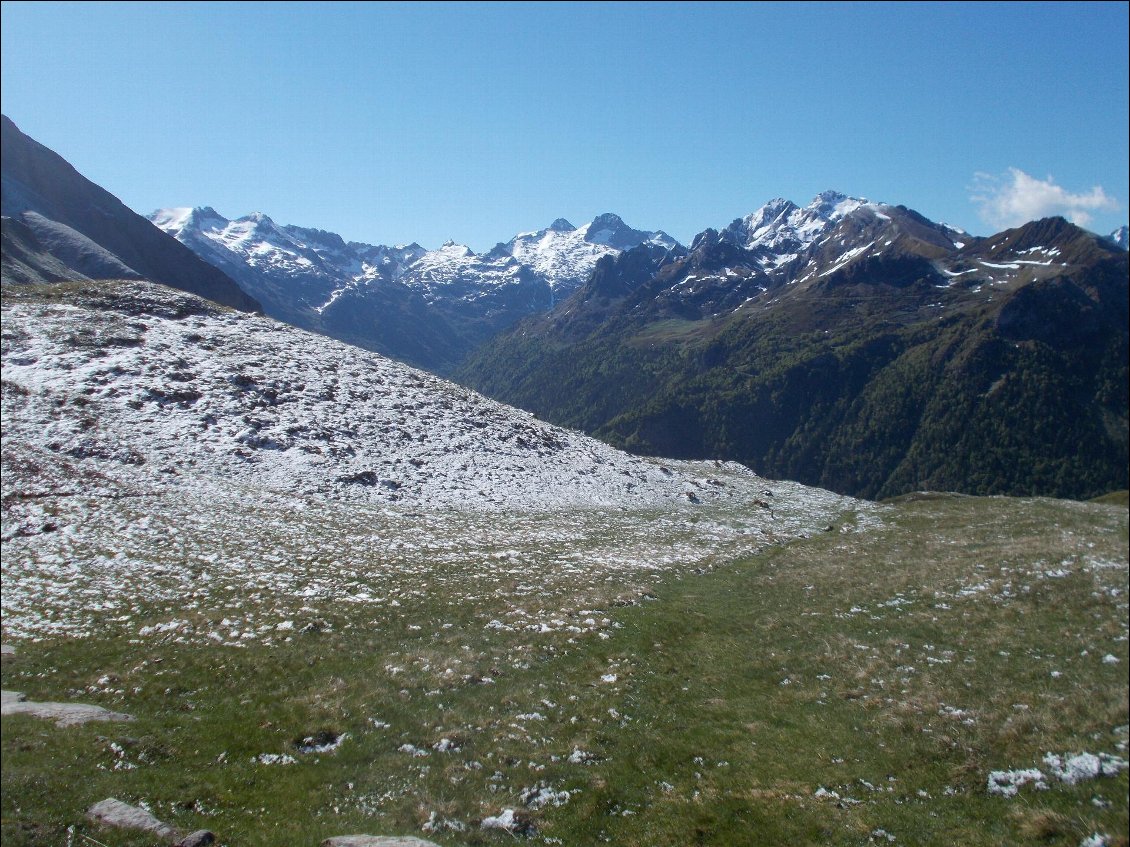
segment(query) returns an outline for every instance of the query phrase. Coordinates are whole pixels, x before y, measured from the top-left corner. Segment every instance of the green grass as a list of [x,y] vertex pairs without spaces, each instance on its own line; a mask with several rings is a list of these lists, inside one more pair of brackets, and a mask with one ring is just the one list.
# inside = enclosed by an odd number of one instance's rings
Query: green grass
[[[1095,831],[1127,843],[1127,774],[1000,798],[985,790],[989,771],[1039,767],[1044,753],[1119,752],[1127,719],[1127,516],[1124,508],[1062,501],[908,497],[891,506],[884,527],[858,531],[846,516],[828,531],[701,574],[678,573],[655,579],[644,602],[616,606],[617,586],[609,583],[596,615],[612,619],[604,635],[495,630],[481,622],[506,606],[501,584],[492,589],[455,568],[429,577],[446,582],[449,594],[423,592],[394,610],[349,606],[319,610],[322,628],[270,646],[191,646],[139,640],[108,621],[96,638],[25,643],[3,669],[4,688],[25,691],[31,699],[93,702],[137,716],[132,724],[96,723],[65,729],[26,715],[3,719],[3,845],[60,845],[84,835],[112,845],[151,845],[156,839],[98,828],[83,819],[84,809],[107,796],[149,804],[157,816],[185,830],[208,827],[229,845],[312,845],[335,833],[416,834],[443,844],[510,844],[512,835],[477,829],[480,819],[513,807],[531,823],[530,843],[646,845],[840,844],[887,843],[934,845],[1076,844]],[[349,736],[334,754],[301,755],[293,742],[323,729]],[[521,791],[541,785],[570,795],[562,806],[524,807]],[[432,815],[467,829],[421,832]],[[265,765],[254,759],[262,754],[291,754],[294,765]],[[474,587],[474,602],[448,605],[462,583]],[[527,608],[538,607],[538,586],[525,586]],[[405,743],[430,751],[425,758],[398,751]],[[445,737],[457,750],[431,749]]]
[[631,346],[642,347],[658,344],[669,344],[677,342],[689,343],[702,340],[718,333],[718,327],[710,321],[670,318],[650,323],[631,336],[628,342]]
[[1109,493],[1093,499],[1092,502],[1101,503],[1109,505],[1119,505],[1125,507],[1130,505],[1130,491],[1124,489]]

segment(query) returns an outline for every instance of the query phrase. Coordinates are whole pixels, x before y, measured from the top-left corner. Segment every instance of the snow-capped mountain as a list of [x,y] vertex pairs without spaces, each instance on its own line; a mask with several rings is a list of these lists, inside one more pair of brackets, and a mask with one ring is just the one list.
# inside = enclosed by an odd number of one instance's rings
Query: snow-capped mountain
[[864,199],[854,198],[832,191],[825,191],[803,208],[784,198],[776,198],[743,218],[736,219],[721,232],[723,238],[763,257],[762,270],[771,270],[787,263],[812,244],[824,231],[851,211],[870,204]]
[[390,247],[343,241],[339,235],[316,229],[276,224],[270,217],[259,212],[230,221],[209,207],[160,209],[148,217],[158,227],[179,240],[204,259],[229,273],[264,303],[268,314],[301,325],[308,325],[346,290],[397,278],[406,266],[426,252],[416,244]]
[[1076,265],[1074,251],[1055,246],[1064,238],[1078,241],[1088,257],[1096,239],[1079,230],[1061,232],[1063,222],[1022,228],[1025,233],[1040,232],[1038,237],[1014,243],[1011,230],[988,238],[978,237],[946,224],[934,222],[906,207],[874,202],[827,190],[805,207],[778,198],[720,231],[706,230],[695,238],[687,259],[668,263],[663,273],[649,286],[653,299],[667,310],[687,315],[716,316],[738,309],[783,286],[807,287],[857,283],[896,286],[920,282],[942,287],[1016,284],[1062,274]]
[[614,255],[642,244],[653,244],[669,250],[677,250],[681,246],[663,231],[649,232],[632,229],[617,215],[606,212],[582,227],[575,227],[566,220],[558,218],[547,228],[535,232],[519,233],[504,245],[500,244],[493,252],[506,252],[547,282],[555,301],[563,299],[579,287],[591,274],[598,260],[603,256]]
[[548,288],[529,269],[508,253],[498,250],[482,255],[474,253],[469,247],[448,240],[437,249],[425,252],[404,270],[401,279],[406,286],[421,293],[429,303],[448,300],[454,300],[472,303],[517,286],[534,286],[539,289]]
[[[686,256],[651,257],[651,271],[636,269],[630,276],[646,289],[654,304],[671,316],[700,317],[728,313],[781,286],[821,280],[847,268],[883,258],[884,268],[873,267],[876,279],[897,275],[937,276],[941,272],[930,264],[978,240],[955,228],[933,222],[904,207],[874,202],[826,190],[803,207],[784,199],[775,199],[721,230],[708,229],[696,236]],[[641,301],[634,308],[648,308]]]
[[[889,219],[891,206],[884,203],[876,203],[829,190],[819,194],[806,206],[800,207],[791,201],[780,198],[775,199],[743,218],[736,219],[719,234],[721,238],[737,245],[753,254],[753,264],[761,271],[771,274],[776,271],[787,269],[843,219],[860,211]],[[939,224],[942,231],[952,234],[952,239],[969,238],[963,231]]]
[[[1125,425],[1110,427],[1102,421],[1125,421],[1126,252],[1061,218],[1044,218],[982,239],[929,220],[907,208],[824,193],[805,209],[776,200],[721,233],[710,229],[697,236],[686,256],[671,259],[640,247],[602,262],[587,285],[540,320],[499,335],[474,353],[457,375],[465,384],[563,425],[577,426],[640,452],[683,456],[725,456],[769,473],[872,498],[933,486],[987,493],[1038,491],[1073,497],[1125,485]],[[974,416],[983,434],[1005,422],[1022,436],[951,449]],[[1039,455],[1063,472],[1040,477],[1022,457]],[[1030,426],[1055,415],[1054,429]],[[990,465],[1006,470],[987,476],[977,468]],[[1024,358],[1037,347],[1047,358]]]
[[[520,234],[483,255],[450,241],[430,252],[415,244],[393,247],[345,241],[332,232],[279,224],[260,212],[230,221],[209,207],[160,209],[148,216],[154,224],[227,273],[262,302],[267,315],[442,372],[450,368],[477,344],[523,317],[545,311],[583,285],[599,259],[647,242],[676,252],[682,248],[666,233],[634,230],[614,214],[603,214],[578,229],[560,218],[545,230]],[[435,343],[420,344],[420,336],[435,336]],[[408,315],[416,327],[396,323]]]
[[1130,227],[1123,225],[1106,236],[1106,239],[1125,250],[1130,248]]

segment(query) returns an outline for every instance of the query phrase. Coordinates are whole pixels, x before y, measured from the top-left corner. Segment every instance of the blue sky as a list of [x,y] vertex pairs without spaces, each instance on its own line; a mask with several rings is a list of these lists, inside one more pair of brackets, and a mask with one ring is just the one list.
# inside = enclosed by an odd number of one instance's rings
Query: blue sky
[[479,250],[564,216],[577,225],[610,210],[638,228],[662,228],[685,243],[706,226],[720,227],[779,195],[803,204],[824,188],[909,207],[981,235],[1026,218],[1062,213],[1104,234],[1127,221],[1130,196],[1128,133],[1128,3],[652,4],[4,3],[2,9],[2,110],[21,128],[142,214],[163,206],[211,205],[230,218],[261,210],[278,221],[327,229],[370,244],[417,242],[431,248],[450,238]]

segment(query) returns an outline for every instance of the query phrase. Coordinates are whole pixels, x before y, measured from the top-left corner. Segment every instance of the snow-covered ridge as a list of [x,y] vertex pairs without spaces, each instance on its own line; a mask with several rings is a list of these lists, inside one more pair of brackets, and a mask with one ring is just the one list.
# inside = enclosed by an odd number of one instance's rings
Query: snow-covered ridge
[[271,283],[285,282],[289,290],[286,296],[316,311],[322,311],[346,290],[382,279],[395,279],[413,262],[427,252],[415,244],[391,247],[354,242],[346,243],[338,234],[311,228],[277,224],[267,215],[257,212],[231,221],[209,207],[160,209],[148,216],[154,224],[194,250],[198,255],[229,273],[246,288],[270,303],[278,296]]
[[291,494],[413,506],[488,509],[684,505],[753,497],[759,481],[742,468],[653,462],[630,456],[577,433],[553,427],[461,387],[371,353],[264,318],[220,310],[204,301],[147,284],[122,282],[92,305],[80,297],[62,305],[6,297],[4,307],[5,441],[91,465],[144,468],[148,479],[189,480],[199,476]]
[[430,304],[440,300],[457,300],[473,303],[487,295],[530,279],[529,270],[511,256],[494,251],[486,255],[475,254],[469,247],[449,241],[436,250],[427,251],[404,269],[399,278],[407,287],[419,292]]
[[868,208],[878,215],[884,215],[885,204],[873,203],[865,199],[852,197],[833,191],[824,191],[803,208],[790,201],[778,197],[743,218],[733,221],[722,233],[722,237],[758,254],[760,270],[769,272],[794,260],[845,217],[860,208]]
[[519,234],[485,254],[476,254],[469,248],[450,241],[430,252],[416,244],[392,247],[344,241],[334,233],[291,225],[280,226],[261,212],[230,220],[208,207],[159,209],[148,216],[151,221],[212,263],[232,273],[246,287],[271,301],[271,291],[264,291],[259,276],[293,280],[290,295],[320,312],[346,291],[377,279],[396,279],[431,301],[447,297],[467,301],[479,299],[485,294],[520,281],[535,281],[548,286],[554,300],[563,298],[584,283],[599,259],[647,242],[674,249],[678,243],[665,233],[634,230],[613,214],[604,214],[578,229],[562,218],[542,230]]
[[547,282],[556,300],[562,299],[574,290],[588,278],[600,257],[614,255],[642,244],[653,244],[671,250],[680,245],[663,231],[648,232],[631,229],[617,214],[604,213],[582,227],[574,227],[563,219],[558,219],[546,229],[516,235],[507,243],[496,248],[502,249]]

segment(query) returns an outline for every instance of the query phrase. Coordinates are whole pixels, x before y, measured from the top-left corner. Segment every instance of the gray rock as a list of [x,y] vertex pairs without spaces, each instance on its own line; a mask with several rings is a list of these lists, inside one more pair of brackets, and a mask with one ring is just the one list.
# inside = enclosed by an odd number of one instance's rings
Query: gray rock
[[320,847],[440,847],[433,842],[411,836],[346,835],[330,837],[321,842]]
[[87,812],[88,818],[104,826],[137,829],[151,832],[167,840],[174,840],[180,837],[179,833],[171,826],[159,820],[147,811],[113,798],[108,798],[92,806]]
[[207,830],[198,830],[186,836],[175,843],[172,847],[205,847],[214,843],[216,839],[213,833]]
[[95,720],[116,721],[132,721],[133,716],[123,713],[113,712],[96,705],[77,703],[38,702],[28,701],[24,693],[13,691],[1,691],[0,696],[0,715],[7,716],[22,713],[48,719],[54,719],[58,728],[76,725]]

